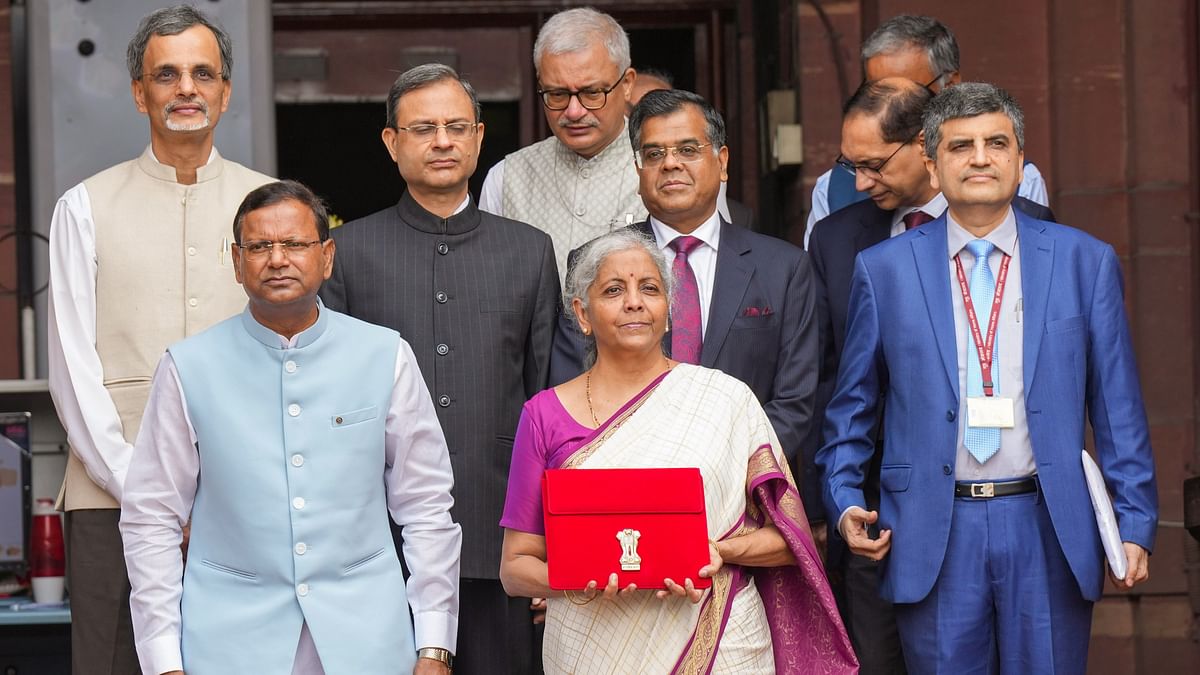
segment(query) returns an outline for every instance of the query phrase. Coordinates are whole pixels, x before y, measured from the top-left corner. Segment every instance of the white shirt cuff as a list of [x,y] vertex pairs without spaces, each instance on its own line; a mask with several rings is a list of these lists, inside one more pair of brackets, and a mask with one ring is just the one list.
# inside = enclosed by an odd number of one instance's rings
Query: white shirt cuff
[[429,647],[448,649],[452,654],[456,652],[457,624],[457,617],[441,611],[418,612],[414,616],[414,631],[415,645],[417,649]]
[[181,650],[181,638],[177,635],[163,635],[158,637],[139,642],[136,648],[144,675],[160,675],[167,672],[183,670]]

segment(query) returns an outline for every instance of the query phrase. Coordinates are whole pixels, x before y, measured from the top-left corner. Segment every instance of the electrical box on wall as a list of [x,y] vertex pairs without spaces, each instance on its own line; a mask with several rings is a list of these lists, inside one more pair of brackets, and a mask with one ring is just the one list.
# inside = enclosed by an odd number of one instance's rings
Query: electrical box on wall
[[768,92],[765,103],[765,120],[764,131],[766,132],[769,146],[769,167],[772,171],[782,166],[802,164],[803,158],[803,143],[802,128],[798,121],[796,91],[790,90],[773,90]]

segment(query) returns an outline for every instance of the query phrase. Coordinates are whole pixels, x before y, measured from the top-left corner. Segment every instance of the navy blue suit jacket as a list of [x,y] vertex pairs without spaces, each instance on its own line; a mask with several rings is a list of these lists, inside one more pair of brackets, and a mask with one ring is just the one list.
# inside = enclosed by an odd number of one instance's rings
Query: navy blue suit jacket
[[[809,257],[793,244],[722,221],[712,297],[699,365],[718,369],[747,383],[765,409],[787,457],[794,461],[810,430],[817,377],[817,334],[813,277]],[[560,319],[551,360],[551,385],[557,385],[582,373],[582,346],[576,326],[563,314]],[[648,221],[629,226],[653,238]],[[820,493],[805,495],[805,503],[819,505]],[[580,249],[569,255],[568,270],[572,269]],[[664,340],[664,347],[669,354],[670,334]]]
[[[864,506],[864,472],[876,449],[874,432],[878,409],[886,395],[880,477],[880,527],[893,530],[891,550],[882,567],[881,595],[890,602],[909,603],[923,600],[936,581],[946,549],[952,512],[959,404],[957,352],[948,265],[946,216],[863,251],[856,259],[851,283],[846,332],[835,392],[825,414],[825,444],[816,457],[826,474],[826,500],[832,519],[852,505]],[[1101,547],[1080,460],[1087,420],[1091,420],[1099,462],[1112,493],[1122,538],[1151,550],[1157,524],[1157,496],[1149,437],[1124,306],[1121,271],[1113,248],[1078,230],[1031,218],[1017,209],[1024,315],[1023,353],[1026,414],[1034,457],[1054,530],[1084,598],[1098,600],[1104,583]]]

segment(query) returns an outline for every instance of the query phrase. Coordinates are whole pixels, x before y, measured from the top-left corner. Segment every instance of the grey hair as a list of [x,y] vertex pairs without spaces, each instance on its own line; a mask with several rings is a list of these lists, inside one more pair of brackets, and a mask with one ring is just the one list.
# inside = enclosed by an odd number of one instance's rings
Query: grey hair
[[984,114],[999,112],[1005,114],[1011,121],[1019,150],[1024,150],[1024,119],[1022,110],[1013,97],[1003,89],[990,83],[971,82],[945,88],[932,99],[926,108],[923,118],[923,128],[925,136],[925,152],[928,157],[936,159],[937,148],[941,140],[941,129],[945,122],[955,119],[973,117]]
[[202,12],[189,5],[179,5],[157,10],[143,17],[134,35],[128,43],[126,56],[129,73],[132,80],[139,80],[143,75],[144,59],[145,51],[152,36],[171,36],[180,34],[194,26],[201,25],[211,30],[217,42],[221,61],[221,78],[227,81],[231,79],[233,65],[232,42],[230,36],[221,27]]
[[909,48],[916,47],[925,51],[930,68],[937,77],[932,84],[943,83],[946,77],[959,70],[959,50],[955,37],[948,27],[930,16],[898,15],[881,24],[861,46],[861,62],[865,71],[867,61],[875,56],[890,54]]
[[650,256],[663,281],[663,290],[668,307],[672,306],[676,284],[670,264],[654,240],[632,228],[623,228],[596,238],[582,248],[574,265],[567,273],[564,288],[564,305],[574,327],[580,333],[585,344],[584,367],[589,368],[594,364],[596,356],[596,343],[594,335],[583,335],[576,316],[572,309],[574,300],[578,297],[585,311],[589,307],[588,290],[596,281],[601,267],[608,258],[614,254],[630,250],[643,250]]
[[437,82],[450,80],[458,82],[467,94],[472,104],[476,123],[481,120],[481,105],[472,85],[449,66],[439,63],[426,63],[412,68],[399,75],[390,88],[387,98],[387,112],[386,123],[387,127],[395,129],[397,125],[396,113],[399,101],[404,94]]
[[631,113],[628,124],[630,139],[634,153],[641,149],[642,128],[647,119],[673,114],[682,110],[687,105],[697,106],[705,118],[707,142],[711,143],[714,154],[718,152],[726,143],[726,132],[724,120],[712,104],[697,94],[684,90],[672,89],[670,90],[653,90],[645,94]]
[[555,55],[579,52],[588,49],[597,39],[602,42],[613,64],[617,65],[622,74],[631,66],[629,38],[625,31],[615,19],[588,6],[562,11],[550,17],[540,30],[534,45],[533,57],[535,68],[540,74],[542,58],[547,54]]

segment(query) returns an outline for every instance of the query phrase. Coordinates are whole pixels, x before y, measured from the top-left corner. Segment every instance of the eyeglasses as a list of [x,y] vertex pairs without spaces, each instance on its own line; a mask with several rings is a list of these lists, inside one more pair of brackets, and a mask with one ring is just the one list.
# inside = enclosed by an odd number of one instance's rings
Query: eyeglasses
[[639,169],[659,167],[664,162],[669,154],[675,157],[676,161],[683,163],[694,163],[703,159],[704,155],[703,149],[712,145],[711,143],[697,145],[689,144],[677,146],[653,147],[646,147],[635,153],[635,162]]
[[263,259],[271,256],[274,249],[278,247],[286,258],[298,257],[306,255],[312,247],[321,245],[325,242],[321,240],[307,241],[288,240],[286,241],[253,241],[242,244],[234,244],[248,259]]
[[[948,72],[941,72],[930,81],[922,86],[932,92],[932,87],[932,86],[940,81],[944,77],[951,74],[953,71]],[[935,94],[938,92],[933,92]]]
[[872,180],[879,180],[882,176],[882,172],[886,164],[902,149],[913,141],[915,137],[903,143],[890,155],[887,158],[875,165],[859,164],[852,163],[840,153],[834,161],[841,168],[853,175],[857,175],[861,171],[864,175]]
[[439,129],[444,130],[448,138],[453,141],[460,141],[469,138],[478,127],[478,123],[458,122],[442,125],[422,124],[405,127],[396,127],[397,130],[408,132],[413,138],[423,141],[432,141]]
[[205,66],[199,66],[192,69],[176,69],[172,67],[164,67],[152,73],[144,73],[143,77],[149,78],[154,84],[165,87],[175,86],[181,79],[184,74],[188,75],[196,86],[211,86],[222,79],[222,75]]
[[611,86],[605,89],[589,89],[577,90],[557,89],[547,90],[539,88],[538,93],[542,98],[545,107],[550,110],[555,111],[563,110],[569,107],[571,97],[577,97],[581,105],[588,110],[597,110],[603,108],[606,104],[607,96],[626,78],[623,72],[619,79]]

